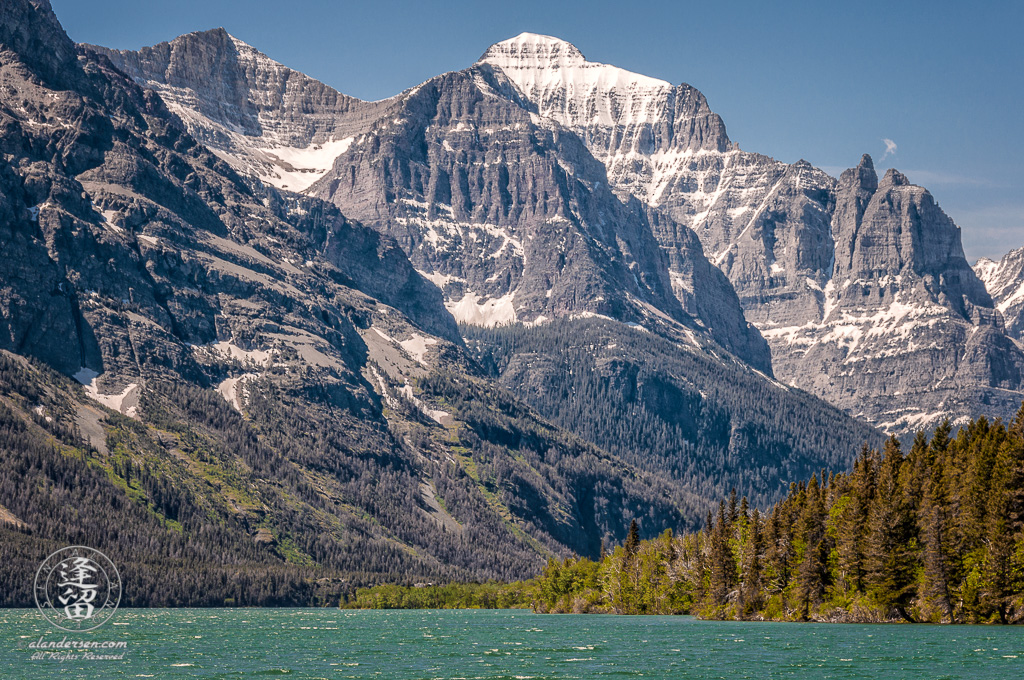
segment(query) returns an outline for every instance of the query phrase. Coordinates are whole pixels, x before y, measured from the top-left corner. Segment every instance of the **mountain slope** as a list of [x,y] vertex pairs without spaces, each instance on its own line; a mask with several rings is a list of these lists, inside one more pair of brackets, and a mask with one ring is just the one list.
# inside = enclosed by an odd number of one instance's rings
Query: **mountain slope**
[[985,286],[993,301],[998,312],[1003,315],[1007,334],[1019,341],[1024,341],[1024,247],[1009,251],[999,262],[986,258],[980,258],[973,268],[978,277]]
[[[350,216],[397,240],[420,272],[441,288],[447,308],[462,322],[487,329],[514,321],[537,331],[526,335],[560,358],[571,348],[551,348],[546,323],[587,332],[589,318],[607,322],[611,358],[641,332],[654,335],[648,348],[659,355],[682,354],[656,363],[670,399],[651,415],[653,424],[613,437],[603,432],[598,411],[584,408],[566,388],[562,405],[535,400],[530,385],[572,382],[565,371],[547,372],[541,363],[516,362],[515,378],[503,368],[492,373],[520,397],[567,428],[651,472],[682,483],[689,513],[701,518],[709,489],[736,483],[742,492],[773,499],[784,488],[794,468],[812,470],[831,463],[836,447],[825,442],[831,437],[858,444],[876,434],[819,402],[773,383],[766,343],[747,321],[730,282],[705,256],[698,236],[662,211],[653,210],[636,196],[614,191],[607,170],[578,133],[551,119],[497,66],[485,60],[467,70],[445,74],[386,101],[386,114],[368,121],[326,174],[304,192],[330,200]],[[168,60],[192,63],[191,100],[200,101],[221,90],[213,61],[195,58],[186,45],[209,39],[205,53],[221,49],[217,31],[185,36],[153,50],[172,53]],[[683,98],[678,101],[679,127],[673,138],[708,138],[697,150],[718,149],[725,129],[702,136],[699,128],[717,129],[712,113],[705,123],[685,122],[692,111],[706,112],[706,103]],[[674,412],[694,412],[699,422],[665,452],[646,457],[631,448],[655,431],[668,431],[678,425]],[[758,407],[749,410],[738,392],[747,390],[783,404],[779,412],[807,411],[806,422],[783,424]],[[493,335],[469,329],[478,358],[504,354],[500,331]],[[212,131],[222,122],[196,107],[183,117],[189,125]],[[163,65],[134,77],[162,94]],[[229,140],[216,148],[225,157],[244,158],[244,146]],[[111,57],[131,70],[150,61],[120,52]],[[273,143],[268,136],[254,129],[248,145]],[[249,101],[262,101],[265,93],[249,80]],[[623,355],[621,366],[635,365],[639,357]],[[578,418],[560,418],[559,414],[575,409]],[[342,124],[348,125],[353,115],[341,111]],[[735,376],[723,389],[722,375]],[[720,468],[728,451],[730,469]],[[312,99],[303,108],[319,110]]]
[[925,189],[910,184],[904,176],[892,169],[879,181],[867,155],[858,167],[843,173],[838,186],[833,224],[836,245],[833,275],[823,292],[824,306],[820,315],[809,315],[802,324],[764,324],[763,333],[776,346],[788,348],[777,363],[780,374],[791,376],[817,394],[832,394],[831,400],[848,411],[869,414],[886,429],[901,431],[930,427],[947,417],[960,421],[983,407],[1007,418],[1019,406],[1024,355],[1004,333],[1002,320],[991,299],[964,258],[959,231]]
[[[649,476],[547,422],[483,376],[466,352],[439,290],[419,275],[393,240],[347,219],[329,204],[245,179],[191,136],[156,93],[139,87],[103,55],[70,43],[45,0],[14,0],[0,8],[0,244],[0,312],[3,371],[4,482],[0,487],[0,506],[6,508],[3,545],[11,564],[35,565],[53,544],[86,539],[124,565],[142,545],[162,568],[128,583],[144,604],[215,604],[218,597],[248,602],[310,602],[308,579],[315,575],[355,580],[517,578],[534,572],[550,554],[596,553],[603,538],[622,539],[629,517],[642,515],[645,535],[684,525],[681,487]],[[232,573],[215,567],[219,547],[232,565],[277,574],[271,584],[243,579],[234,590],[212,587]],[[49,510],[70,503],[82,521],[55,521]],[[27,604],[25,589],[11,587],[7,604]],[[30,574],[10,572],[9,580],[30,583]],[[195,561],[180,560],[181,551],[194,551]],[[104,504],[118,511],[105,519]]]
[[[879,186],[869,157],[837,181],[803,161],[791,165],[741,150],[729,141],[723,124],[701,94],[686,84],[677,86],[586,59],[574,46],[552,37],[524,34],[489,47],[480,60],[504,72],[540,114],[575,132],[604,165],[617,193],[644,201],[651,211],[697,233],[712,262],[730,278],[749,321],[758,327],[771,346],[775,375],[887,430],[902,433],[935,425],[946,417],[962,420],[985,413],[1011,417],[1023,396],[1020,371],[1024,356],[1003,333],[998,314],[963,257],[959,231],[926,191],[894,173]],[[664,248],[673,245],[676,234],[655,228],[654,234]],[[672,259],[669,275],[675,275],[679,265]]]
[[534,328],[515,326],[492,328],[462,326],[467,343],[493,375],[550,420],[587,438],[640,469],[684,483],[689,512],[707,514],[707,498],[741,488],[753,505],[769,503],[803,472],[820,473],[821,469],[847,469],[851,453],[865,443],[878,444],[882,436],[868,425],[854,421],[810,395],[751,373],[741,365],[725,363],[699,352],[682,351],[669,340],[604,319],[560,320]]

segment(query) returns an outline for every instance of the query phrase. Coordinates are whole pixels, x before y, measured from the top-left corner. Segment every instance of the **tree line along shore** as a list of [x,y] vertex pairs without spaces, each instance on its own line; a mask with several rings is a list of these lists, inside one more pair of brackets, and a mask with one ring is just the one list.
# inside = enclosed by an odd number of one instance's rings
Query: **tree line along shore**
[[670,530],[653,539],[643,541],[635,519],[626,541],[595,560],[573,557],[549,560],[544,572],[532,580],[507,584],[388,585],[358,590],[342,607],[381,608],[522,607],[545,613],[686,614],[712,619],[851,622],[1020,623],[1024,618],[1024,407],[1009,426],[980,417],[962,427],[954,437],[949,421],[938,427],[930,438],[919,432],[906,452],[897,439],[891,437],[880,451],[864,446],[851,472],[824,473],[790,485],[787,496],[763,513],[735,495],[720,502],[700,531],[675,536]]

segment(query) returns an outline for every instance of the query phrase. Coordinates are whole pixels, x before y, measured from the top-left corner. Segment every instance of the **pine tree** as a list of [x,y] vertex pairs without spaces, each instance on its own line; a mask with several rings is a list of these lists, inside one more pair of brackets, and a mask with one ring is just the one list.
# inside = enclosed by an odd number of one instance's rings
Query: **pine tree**
[[821,489],[816,476],[812,476],[805,492],[805,499],[797,525],[796,535],[802,547],[802,555],[798,555],[799,561],[796,571],[796,583],[795,594],[802,617],[805,621],[809,616],[811,607],[820,603],[825,589],[827,550],[825,543],[824,524],[825,514]]
[[631,521],[626,541],[624,544],[624,549],[627,557],[631,558],[635,556],[639,548],[640,542],[638,524],[635,518]]
[[730,526],[734,526],[737,522],[739,518],[739,513],[737,499],[737,493],[735,487],[731,489],[728,505],[727,521]]
[[929,477],[925,482],[924,493],[919,514],[919,529],[923,542],[921,596],[925,602],[930,602],[939,609],[941,619],[952,622],[954,618],[951,596],[951,586],[950,582],[952,567],[950,559],[947,532],[947,518],[944,465],[942,458],[937,458],[932,464]]
[[764,545],[761,514],[755,508],[750,518],[747,536],[742,545],[741,573],[739,613],[742,618],[760,609],[763,601],[762,590],[762,554],[764,550]]
[[894,610],[901,616],[908,619],[907,606],[912,596],[911,585],[914,579],[914,562],[908,546],[911,532],[909,517],[900,483],[901,473],[904,461],[898,440],[891,436],[885,446],[875,495],[869,510],[866,564],[866,579],[870,592],[876,601],[885,608]]
[[1010,487],[1018,461],[1013,442],[1004,442],[993,470],[989,487],[985,526],[985,557],[983,569],[982,604],[998,613],[1000,623],[1007,623],[1007,611],[1016,590],[1015,585],[1019,585],[1013,567],[1014,540],[1012,522],[1010,518],[1011,491]]
[[878,463],[878,453],[865,445],[862,449],[847,487],[847,491],[839,500],[840,505],[836,518],[837,581],[841,589],[863,592],[864,587],[866,539],[869,507],[874,495]]
[[720,616],[724,615],[724,609],[734,581],[734,564],[728,540],[729,527],[724,502],[719,504],[718,516],[709,536],[709,563],[710,569],[708,594],[710,607]]

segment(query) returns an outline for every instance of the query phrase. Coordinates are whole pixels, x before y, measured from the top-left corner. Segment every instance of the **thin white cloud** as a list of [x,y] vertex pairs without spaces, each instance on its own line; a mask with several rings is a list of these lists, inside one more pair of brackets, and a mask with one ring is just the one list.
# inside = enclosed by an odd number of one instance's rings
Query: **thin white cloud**
[[896,154],[898,147],[896,143],[892,140],[888,138],[883,138],[882,140],[886,148],[880,160],[885,160],[888,156]]

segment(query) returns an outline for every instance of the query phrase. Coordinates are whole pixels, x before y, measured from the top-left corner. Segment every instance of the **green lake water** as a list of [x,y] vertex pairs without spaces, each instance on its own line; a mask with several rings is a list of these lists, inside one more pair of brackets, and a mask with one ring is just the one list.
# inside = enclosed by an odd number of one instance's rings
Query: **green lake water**
[[[5,648],[0,656],[0,679],[60,678],[384,678],[389,679],[666,678],[858,678],[885,680],[960,678],[975,680],[1024,678],[1024,628],[984,626],[856,625],[708,622],[686,617],[626,617],[587,615],[540,615],[514,610],[444,611],[352,611],[300,609],[121,610],[103,627],[90,633],[66,634],[47,625],[36,610],[0,610],[0,630]],[[124,660],[32,659],[31,641],[60,640],[67,634],[69,640],[127,641]]]

